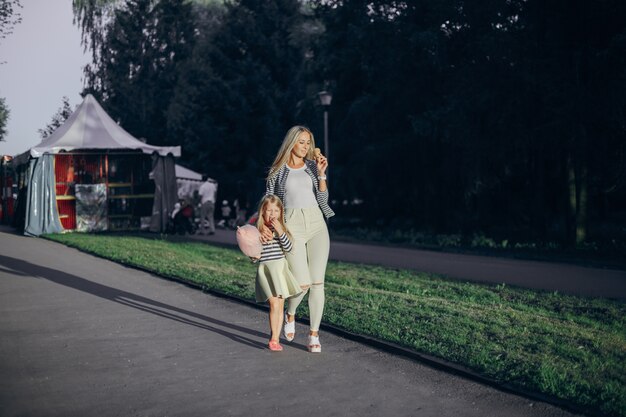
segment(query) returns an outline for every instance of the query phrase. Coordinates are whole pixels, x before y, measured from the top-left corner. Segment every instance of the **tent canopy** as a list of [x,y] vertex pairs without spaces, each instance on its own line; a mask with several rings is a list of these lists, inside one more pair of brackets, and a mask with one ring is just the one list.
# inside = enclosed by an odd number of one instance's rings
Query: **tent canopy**
[[196,180],[201,181],[202,179],[202,174],[196,172],[177,164],[175,166],[176,179],[181,179]]
[[78,149],[128,149],[139,150],[147,154],[157,153],[162,156],[171,155],[178,158],[181,154],[181,146],[165,147],[152,146],[135,138],[118,125],[104,110],[92,95],[88,93],[82,103],[59,128],[37,145],[30,149],[30,157],[37,158],[46,153],[54,154],[64,151],[70,151]]

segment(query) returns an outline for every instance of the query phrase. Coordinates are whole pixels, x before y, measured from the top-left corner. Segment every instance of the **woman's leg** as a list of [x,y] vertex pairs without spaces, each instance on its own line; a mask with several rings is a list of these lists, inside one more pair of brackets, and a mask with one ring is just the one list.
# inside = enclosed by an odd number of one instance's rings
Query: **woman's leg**
[[317,335],[322,318],[324,308],[325,300],[324,282],[330,247],[330,242],[327,229],[324,223],[323,229],[321,227],[316,235],[307,242],[307,251],[309,263],[309,268],[312,284],[309,293],[309,307],[311,319],[310,328],[312,335]]
[[304,217],[301,209],[295,209],[287,215],[288,220],[287,225],[292,235],[292,250],[286,254],[286,258],[292,273],[302,288],[303,292],[297,296],[293,297],[288,300],[288,306],[287,310],[289,323],[295,319],[296,310],[306,295],[310,286],[311,282],[308,263],[306,241],[307,243],[307,229]]
[[312,285],[310,291],[308,303],[309,303],[310,317],[310,335],[318,335],[319,329],[321,322],[323,314],[325,302],[325,296],[324,283],[318,283]]
[[295,316],[297,308],[307,294],[309,290],[309,286],[301,286],[303,292],[296,296],[289,298],[288,303],[287,314],[289,318],[289,322],[294,321],[292,320]]
[[271,334],[270,340],[276,341],[278,342],[280,337],[280,333],[283,323],[284,303],[284,299],[280,297],[271,297],[268,299],[269,307],[269,320],[270,324]]

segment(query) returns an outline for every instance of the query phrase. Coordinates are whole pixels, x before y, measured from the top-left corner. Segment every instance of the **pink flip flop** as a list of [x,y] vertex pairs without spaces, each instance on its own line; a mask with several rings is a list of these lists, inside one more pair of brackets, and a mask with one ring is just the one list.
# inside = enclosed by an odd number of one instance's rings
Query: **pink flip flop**
[[272,351],[282,351],[283,349],[283,348],[278,341],[276,341],[270,340],[268,344],[269,349]]

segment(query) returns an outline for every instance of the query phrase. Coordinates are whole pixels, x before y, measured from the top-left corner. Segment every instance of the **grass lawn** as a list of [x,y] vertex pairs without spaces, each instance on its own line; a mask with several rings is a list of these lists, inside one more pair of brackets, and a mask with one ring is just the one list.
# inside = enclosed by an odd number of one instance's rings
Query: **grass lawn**
[[[504,285],[486,285],[456,281],[430,274],[330,261],[327,272],[325,321],[350,331],[388,341],[462,365],[493,379],[552,396],[606,415],[626,416],[626,302],[595,298],[588,298],[508,287]],[[197,283],[206,287],[253,300],[255,268],[238,250],[217,247],[202,243],[186,243],[132,236],[75,234],[46,236],[51,239],[124,264],[141,267],[163,275]],[[307,313],[304,302],[299,313]]]

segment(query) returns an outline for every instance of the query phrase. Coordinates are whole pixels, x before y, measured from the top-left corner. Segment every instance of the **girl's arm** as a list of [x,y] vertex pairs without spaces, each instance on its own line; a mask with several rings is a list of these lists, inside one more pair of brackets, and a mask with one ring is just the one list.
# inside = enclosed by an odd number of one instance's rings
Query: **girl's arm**
[[286,233],[283,232],[278,239],[279,243],[285,252],[290,252],[292,249],[292,244]]

